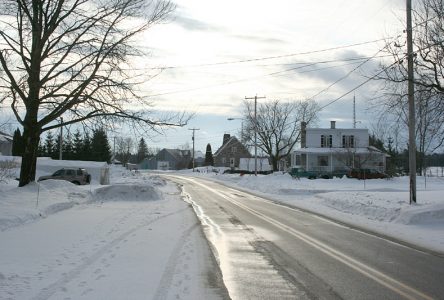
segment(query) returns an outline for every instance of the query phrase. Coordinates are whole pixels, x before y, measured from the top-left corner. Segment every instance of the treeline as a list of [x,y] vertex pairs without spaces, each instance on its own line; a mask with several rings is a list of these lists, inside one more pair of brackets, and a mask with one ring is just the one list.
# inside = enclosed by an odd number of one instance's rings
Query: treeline
[[[102,129],[98,129],[96,130],[92,130],[92,132],[86,131],[82,134],[79,129],[73,134],[68,133],[63,136],[62,143],[62,159],[67,160],[100,161],[111,162],[111,150],[106,132]],[[52,131],[48,131],[44,140],[40,140],[38,147],[38,157],[50,157],[54,159],[59,159],[60,151],[60,135],[54,135]],[[13,137],[12,155],[16,156],[20,156],[23,154],[24,148],[23,138],[19,129],[15,130]]]
[[[385,152],[391,156],[387,160],[387,173],[392,176],[397,175],[405,175],[409,173],[409,152],[407,148],[401,150],[397,150],[393,145],[393,141],[389,139],[386,145],[382,140],[378,139],[375,135],[370,135],[369,144]],[[428,167],[444,167],[444,153],[438,154],[439,153],[428,154],[422,153],[424,152],[416,151],[416,158],[417,174],[423,175]]]
[[[113,137],[113,149],[111,151],[110,142],[106,133],[103,129],[96,129],[98,130],[86,131],[82,133],[78,130],[73,134],[67,133],[63,135],[62,148],[62,159],[67,160],[98,161],[105,161],[110,163],[113,158],[112,152],[115,152],[115,160],[125,165],[129,163],[137,164],[146,158],[152,157],[159,149],[149,149],[143,137],[139,141],[136,149],[136,145],[132,138]],[[50,157],[53,159],[59,159],[60,151],[60,135],[55,135],[52,131],[48,131],[44,139],[39,142],[38,153],[38,157]],[[19,129],[15,130],[13,137],[12,155],[20,157],[23,153],[24,146],[22,134]]]

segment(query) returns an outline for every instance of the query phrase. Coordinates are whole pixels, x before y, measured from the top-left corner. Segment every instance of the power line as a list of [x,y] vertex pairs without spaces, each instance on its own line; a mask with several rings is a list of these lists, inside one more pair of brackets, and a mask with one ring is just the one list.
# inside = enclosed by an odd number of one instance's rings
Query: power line
[[228,61],[212,63],[202,64],[176,66],[154,67],[150,69],[169,69],[186,68],[190,68],[210,66],[214,66],[231,64],[244,63],[258,61],[277,59],[290,57],[294,56],[305,55],[330,51],[359,46],[378,42],[387,40],[386,38],[369,41],[339,46],[309,51],[294,53],[281,55],[264,57],[248,59],[240,60]]
[[[298,66],[279,71],[269,73],[257,76],[250,77],[246,78],[209,85],[186,89],[178,90],[167,92],[149,95],[149,97],[155,97],[167,95],[183,93],[215,87],[233,84],[241,82],[248,81],[264,77],[273,76],[280,74],[305,68],[319,64],[325,64],[334,62],[347,61],[357,61],[365,59],[365,62],[378,57],[387,57],[392,55],[378,56],[374,55],[370,57],[352,58],[340,60],[332,60],[313,62],[306,63],[305,65]],[[303,72],[299,72],[302,73],[313,72],[317,70],[315,69],[310,70]],[[323,68],[318,69],[322,70]]]

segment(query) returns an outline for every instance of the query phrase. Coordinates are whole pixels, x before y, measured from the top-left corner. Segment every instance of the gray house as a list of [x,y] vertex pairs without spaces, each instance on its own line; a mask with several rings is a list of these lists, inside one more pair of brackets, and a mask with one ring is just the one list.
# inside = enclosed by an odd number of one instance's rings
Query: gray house
[[0,155],[9,156],[13,155],[12,154],[12,144],[13,138],[11,135],[4,133],[0,131]]
[[167,149],[165,148],[158,152],[154,157],[144,159],[139,165],[139,169],[164,170],[176,170],[185,169],[189,166],[191,159],[191,150]]
[[247,148],[234,136],[230,136],[230,134],[224,134],[223,139],[223,143],[221,147],[215,152],[213,156],[214,160],[214,165],[217,167],[222,167],[239,168],[240,160],[242,158],[250,158],[252,157]]

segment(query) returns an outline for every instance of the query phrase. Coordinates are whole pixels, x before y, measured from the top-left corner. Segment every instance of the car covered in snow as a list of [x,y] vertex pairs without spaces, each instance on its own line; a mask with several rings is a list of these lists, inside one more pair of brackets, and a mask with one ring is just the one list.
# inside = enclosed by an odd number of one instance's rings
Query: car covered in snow
[[85,169],[81,168],[65,168],[58,170],[51,175],[39,177],[38,181],[41,181],[50,179],[61,180],[65,180],[78,185],[84,185],[89,184],[91,180],[91,176]]

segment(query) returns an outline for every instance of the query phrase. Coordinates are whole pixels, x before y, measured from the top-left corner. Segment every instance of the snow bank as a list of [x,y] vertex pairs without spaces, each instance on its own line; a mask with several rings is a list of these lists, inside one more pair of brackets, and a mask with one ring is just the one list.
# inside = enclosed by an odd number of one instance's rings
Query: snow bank
[[424,206],[423,207],[415,205],[403,209],[398,217],[394,222],[404,224],[411,225],[434,225],[441,226],[444,230],[444,203],[439,203],[439,204]]
[[[14,187],[4,188],[0,197],[0,230],[4,230],[40,219],[63,210],[70,208],[77,204],[85,202],[90,199],[90,193],[89,189],[79,187],[67,181],[49,180],[38,183],[32,183],[22,188]],[[18,184],[14,181],[14,185]]]
[[96,201],[102,201],[100,202],[109,201],[150,201],[161,200],[162,198],[161,192],[153,186],[146,185],[124,184],[118,184],[99,188],[95,190],[91,200]]
[[164,180],[158,177],[153,178],[132,172],[120,167],[113,166],[111,169],[111,181],[116,185],[102,186],[94,183],[90,185],[78,186],[67,181],[59,180],[48,180],[32,183],[20,188],[17,186],[17,182],[13,180],[7,183],[0,184],[0,231],[35,221],[59,212],[73,207],[80,204],[85,204],[93,202],[118,201],[152,201],[164,199],[158,187],[162,186],[166,184]]

